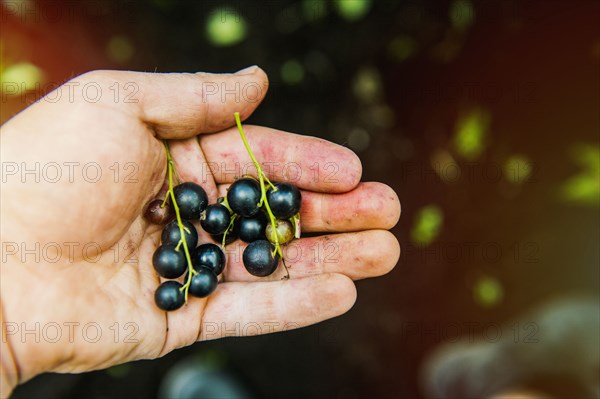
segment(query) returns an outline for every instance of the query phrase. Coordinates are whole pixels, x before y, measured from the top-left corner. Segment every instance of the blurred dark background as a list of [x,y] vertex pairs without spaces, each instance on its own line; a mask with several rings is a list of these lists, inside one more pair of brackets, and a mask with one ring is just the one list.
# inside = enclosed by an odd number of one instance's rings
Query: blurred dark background
[[[2,123],[59,83],[91,69],[128,69],[163,72],[185,71],[231,72],[256,63],[270,75],[269,96],[249,122],[325,138],[355,149],[364,163],[364,180],[384,181],[397,191],[402,203],[402,220],[394,230],[404,250],[398,266],[386,277],[358,282],[358,302],[347,315],[311,327],[275,335],[199,343],[155,361],[142,361],[82,375],[43,375],[15,390],[14,398],[105,398],[112,397],[155,398],[167,372],[181,361],[230,375],[251,397],[288,398],[423,397],[419,377],[424,358],[450,334],[479,334],[491,325],[500,325],[553,298],[589,295],[599,300],[600,69],[600,1],[421,0],[261,1],[2,1],[2,89],[1,116]],[[23,82],[16,91],[5,82]]]

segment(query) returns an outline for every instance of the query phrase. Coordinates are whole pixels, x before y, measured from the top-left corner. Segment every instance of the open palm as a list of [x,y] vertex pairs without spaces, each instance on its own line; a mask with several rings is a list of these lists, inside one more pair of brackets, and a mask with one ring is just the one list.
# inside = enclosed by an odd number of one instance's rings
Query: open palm
[[[205,187],[211,203],[224,194],[228,186],[237,176],[256,173],[234,127],[234,111],[247,118],[266,94],[267,78],[262,70],[256,68],[229,75],[191,74],[155,74],[109,71],[92,72],[75,78],[56,101],[58,91],[25,110],[2,127],[2,218],[2,247],[1,291],[3,334],[11,355],[9,373],[14,385],[44,371],[77,372],[97,369],[132,360],[154,358],[197,341],[231,335],[252,335],[300,327],[342,314],[354,304],[356,293],[352,280],[385,274],[398,262],[399,244],[387,230],[396,223],[401,212],[397,196],[389,187],[378,183],[360,183],[361,169],[359,158],[346,148],[318,139],[256,126],[244,127],[251,146],[272,181],[291,181],[304,191],[301,215],[303,233],[336,233],[299,239],[283,249],[292,278],[283,281],[281,268],[268,278],[258,278],[246,273],[240,258],[245,244],[236,242],[226,248],[228,262],[217,290],[207,299],[191,298],[183,309],[167,313],[156,308],[153,297],[160,280],[151,265],[152,254],[159,244],[161,228],[142,219],[145,204],[164,194],[166,158],[162,140],[168,140],[180,181],[193,181]],[[201,233],[200,243],[210,239]]]

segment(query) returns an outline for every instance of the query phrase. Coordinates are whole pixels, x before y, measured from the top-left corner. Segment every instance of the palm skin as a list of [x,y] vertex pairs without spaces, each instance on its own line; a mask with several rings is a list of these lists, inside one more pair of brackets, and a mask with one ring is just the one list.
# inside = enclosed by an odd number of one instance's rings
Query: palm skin
[[[135,103],[115,102],[112,93],[93,103],[75,92],[75,98],[35,104],[2,126],[2,162],[24,165],[59,163],[63,176],[59,181],[42,172],[39,184],[33,175],[3,175],[1,215],[3,255],[1,287],[3,334],[3,397],[17,384],[45,371],[80,372],[102,368],[132,360],[155,358],[197,341],[228,335],[248,335],[301,327],[344,313],[354,304],[356,293],[352,280],[380,275],[392,269],[399,256],[398,242],[387,230],[399,220],[400,207],[396,194],[387,186],[377,183],[360,183],[361,163],[351,151],[320,139],[254,126],[245,127],[250,144],[260,162],[274,161],[266,171],[275,182],[290,178],[285,162],[294,162],[303,172],[292,181],[303,190],[302,221],[304,232],[354,232],[299,239],[288,249],[291,280],[281,280],[282,270],[263,280],[247,274],[241,263],[242,244],[237,242],[228,246],[228,264],[216,292],[206,299],[191,298],[179,311],[165,313],[154,305],[154,292],[161,280],[151,266],[152,254],[159,244],[161,227],[148,223],[141,214],[149,201],[164,194],[166,158],[162,139],[168,139],[180,181],[194,181],[204,187],[213,203],[235,178],[234,167],[247,165],[250,160],[234,126],[233,112],[239,111],[245,120],[265,96],[268,81],[262,69],[231,75],[185,74],[151,74],[109,71],[88,73],[75,79],[79,83],[98,83],[107,95],[112,84],[134,82],[139,89]],[[263,88],[254,97],[228,98],[206,95],[207,82],[221,87],[238,84]],[[23,249],[39,248],[39,260]],[[23,335],[23,327],[34,331],[38,323],[38,332]],[[335,164],[339,172],[331,177],[331,164]],[[66,162],[73,162],[71,177]],[[97,182],[95,171],[103,172]],[[209,240],[201,233],[201,243]]]

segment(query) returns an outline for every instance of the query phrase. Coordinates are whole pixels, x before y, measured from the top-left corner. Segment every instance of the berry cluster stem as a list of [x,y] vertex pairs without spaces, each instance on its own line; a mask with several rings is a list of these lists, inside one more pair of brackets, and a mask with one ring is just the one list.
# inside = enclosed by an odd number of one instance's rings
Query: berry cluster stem
[[[268,178],[265,174],[253,153],[248,142],[242,127],[240,116],[239,112],[235,112],[234,115],[237,127],[245,147],[256,169],[261,189],[261,199],[259,205],[265,204],[265,208],[269,217],[273,230],[276,231],[276,219],[271,209],[268,201],[266,195],[265,181],[276,191],[277,189]],[[273,254],[278,253],[283,260],[283,255],[277,234],[275,234],[275,249]]]
[[174,167],[174,163],[171,156],[168,144],[165,140],[164,143],[167,159],[167,164],[168,182],[169,186],[165,200],[162,206],[165,206],[166,199],[170,196],[176,216],[176,218],[180,232],[181,239],[176,248],[179,252],[179,246],[182,245],[188,265],[188,272],[186,282],[181,288],[185,293],[185,301],[187,304],[188,296],[188,292],[192,276],[197,274],[193,267],[190,252],[185,239],[185,232],[190,231],[184,227],[179,208],[173,190],[174,186],[173,181]]

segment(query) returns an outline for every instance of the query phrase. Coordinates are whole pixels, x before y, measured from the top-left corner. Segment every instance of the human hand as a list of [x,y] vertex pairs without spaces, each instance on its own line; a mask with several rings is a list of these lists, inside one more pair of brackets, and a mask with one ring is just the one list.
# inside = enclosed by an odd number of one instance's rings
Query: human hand
[[[241,261],[243,246],[239,241],[227,247],[228,263],[218,288],[208,299],[190,298],[186,307],[166,314],[154,305],[154,292],[160,281],[151,264],[152,254],[160,241],[161,226],[149,224],[142,216],[145,205],[164,190],[166,158],[162,140],[168,140],[180,181],[193,181],[203,186],[212,202],[225,193],[228,185],[251,163],[233,123],[235,110],[246,120],[266,94],[268,82],[264,72],[257,68],[233,74],[156,74],[100,70],[79,76],[61,88],[61,97],[53,92],[6,123],[1,130],[2,183],[1,204],[2,266],[1,270],[2,372],[2,397],[7,396],[15,385],[43,372],[84,372],[133,360],[155,358],[197,341],[229,335],[251,335],[305,326],[342,314],[352,307],[357,294],[352,280],[376,276],[392,270],[401,252],[395,236],[384,230],[396,225],[401,210],[397,195],[381,183],[360,183],[361,165],[357,156],[348,149],[323,140],[256,126],[244,126],[251,147],[272,181],[290,180],[303,190],[301,217],[303,233],[337,233],[298,239],[284,250],[291,278],[281,281],[282,271],[261,279],[247,274]],[[94,86],[100,88],[98,102],[90,102]],[[138,93],[123,102],[127,89]],[[201,243],[209,240],[199,229]],[[39,172],[23,173],[37,166]]]

